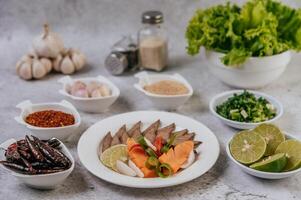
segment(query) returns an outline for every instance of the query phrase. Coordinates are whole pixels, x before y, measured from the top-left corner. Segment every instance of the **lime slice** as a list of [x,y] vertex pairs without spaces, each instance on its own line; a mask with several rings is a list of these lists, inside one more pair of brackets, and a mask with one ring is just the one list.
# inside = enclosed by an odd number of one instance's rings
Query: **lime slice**
[[240,132],[234,136],[230,144],[230,150],[233,157],[238,161],[244,164],[250,164],[255,162],[262,158],[266,150],[266,145],[267,147],[265,140],[260,135],[255,132],[251,131],[242,131]]
[[278,154],[273,155],[262,159],[262,160],[251,165],[250,168],[252,168],[260,171],[271,172],[280,172],[283,170],[287,163],[287,158],[285,154],[284,153],[280,153]]
[[279,144],[285,141],[285,137],[278,127],[272,124],[262,124],[258,126],[253,130],[256,132],[265,139],[265,140],[267,144],[267,148],[265,154],[265,156],[273,155],[275,151]]
[[117,145],[115,146],[119,146],[114,148],[110,156],[110,165],[113,170],[117,171],[117,169],[116,164],[117,160],[126,161],[127,159],[127,146],[123,144],[119,144],[121,145]]
[[284,171],[289,171],[297,169],[297,168],[301,167],[301,142],[296,140],[291,139],[283,142],[278,146],[275,152],[276,153],[285,153],[286,157],[287,155],[288,161],[286,167],[285,166]]
[[114,169],[112,170],[116,170],[116,161],[119,160],[125,160],[126,157],[127,159],[127,146],[123,144],[118,144],[120,145],[115,145],[107,149],[100,155],[100,159],[104,165],[108,167]]

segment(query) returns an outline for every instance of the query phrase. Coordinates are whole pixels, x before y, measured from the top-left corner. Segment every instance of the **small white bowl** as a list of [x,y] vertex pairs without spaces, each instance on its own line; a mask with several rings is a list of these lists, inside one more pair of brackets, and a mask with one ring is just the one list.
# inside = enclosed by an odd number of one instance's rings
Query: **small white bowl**
[[[0,164],[2,168],[3,168],[11,173],[11,174],[22,182],[30,187],[38,189],[52,189],[63,182],[71,173],[73,171],[75,164],[75,162],[71,154],[65,145],[61,142],[61,152],[65,154],[70,160],[72,164],[70,168],[66,170],[60,172],[48,174],[30,175],[28,175],[16,172]],[[7,149],[7,147],[11,144],[16,142],[16,140],[14,139],[10,139],[0,145],[1,148]],[[0,156],[1,160],[5,160],[4,152],[3,154],[2,152]]]
[[209,64],[209,69],[212,73],[215,76],[223,82],[231,86],[239,88],[251,89],[258,88],[262,87],[270,83],[280,77],[280,76],[285,70],[292,57],[290,51],[286,51],[277,55],[261,57],[251,57],[247,59],[245,63],[237,67],[233,67],[225,66],[221,61],[221,59],[225,54],[212,51],[206,49],[206,57]]
[[[110,81],[106,78],[102,76],[84,78],[74,79],[73,80],[70,76],[66,76],[64,77],[57,82],[59,82],[63,84],[63,89],[59,90],[59,93],[63,95],[65,99],[71,102],[78,109],[85,112],[96,113],[100,113],[105,111],[116,101],[120,94],[120,90]],[[66,88],[68,84],[72,84],[76,81],[81,81],[85,83],[91,82],[92,81],[96,81],[103,84],[107,85],[110,89],[112,94],[110,94],[112,95],[107,97],[89,98],[85,98],[77,97],[72,95],[67,92]]]
[[[280,179],[289,177],[295,175],[300,172],[301,172],[301,168],[292,171],[286,172],[275,173],[269,172],[265,172],[257,170],[250,168],[247,166],[242,164],[234,159],[230,151],[230,143],[232,139],[232,138],[228,141],[227,145],[226,150],[228,156],[231,160],[234,163],[239,167],[245,172],[256,177],[267,179]],[[298,139],[293,136],[286,133],[285,134],[287,139]]]
[[276,111],[276,116],[273,118],[269,120],[262,122],[257,123],[243,122],[239,122],[227,119],[223,117],[216,112],[216,106],[220,105],[226,101],[226,100],[234,95],[234,93],[238,94],[242,94],[243,90],[230,90],[232,91],[227,91],[222,93],[215,96],[211,99],[209,107],[212,114],[219,119],[224,123],[234,128],[241,129],[252,129],[259,125],[259,124],[266,123],[271,123],[275,121],[280,118],[283,114],[283,107],[281,103],[278,100],[271,96],[266,94],[262,93],[256,91],[248,90],[248,92],[252,93],[257,97],[255,98],[261,97],[265,98],[267,100],[275,107]]
[[[168,75],[166,74],[149,74],[146,72],[140,72],[136,74],[135,73],[135,77],[139,79],[138,83],[134,84],[134,87],[138,90],[144,93],[153,104],[155,108],[166,110],[172,110],[176,109],[182,105],[192,96],[193,92],[193,90],[191,86],[186,79],[179,74]],[[145,90],[144,91],[144,86],[156,82],[160,81],[163,80],[172,80],[177,81],[183,84],[188,88],[189,92],[189,93],[181,95],[162,95],[151,93]]]
[[[76,133],[81,122],[81,119],[79,114],[76,109],[72,104],[67,101],[64,100],[58,103],[44,103],[34,104],[29,100],[25,100],[17,105],[16,107],[21,109],[21,112],[19,116],[15,117],[15,120],[19,123],[23,125],[34,135],[41,139],[49,139],[54,137],[60,140],[64,140],[66,139],[72,134]],[[75,120],[75,124],[69,126],[59,127],[52,127],[48,128],[32,126],[25,121],[26,117],[33,112],[41,111],[43,110],[53,110],[60,111],[71,114],[74,116]]]

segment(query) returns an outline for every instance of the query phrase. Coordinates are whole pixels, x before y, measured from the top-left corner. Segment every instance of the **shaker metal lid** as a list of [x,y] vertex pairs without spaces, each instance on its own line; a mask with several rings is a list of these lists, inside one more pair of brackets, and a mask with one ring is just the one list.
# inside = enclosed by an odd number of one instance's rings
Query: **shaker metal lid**
[[163,21],[163,13],[159,11],[147,11],[142,14],[142,23],[156,24],[164,22]]
[[108,71],[112,74],[115,75],[119,75],[123,73],[126,69],[128,65],[128,61],[125,55],[121,53],[115,52],[113,52],[108,55],[105,61],[105,66]]

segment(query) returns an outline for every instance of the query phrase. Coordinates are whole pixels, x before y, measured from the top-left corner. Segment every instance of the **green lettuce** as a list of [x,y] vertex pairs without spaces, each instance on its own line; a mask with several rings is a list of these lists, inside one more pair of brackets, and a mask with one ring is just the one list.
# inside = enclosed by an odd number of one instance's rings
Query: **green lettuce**
[[259,57],[275,55],[291,49],[297,51],[301,51],[301,10],[292,8],[274,0],[250,0],[241,7],[236,6],[238,5],[228,3],[224,5],[217,5],[204,10],[200,9],[196,11],[189,23],[186,31],[187,47],[188,54],[193,55],[198,54],[201,47],[226,54],[221,60],[224,64],[230,66],[238,66],[246,61],[250,57]]

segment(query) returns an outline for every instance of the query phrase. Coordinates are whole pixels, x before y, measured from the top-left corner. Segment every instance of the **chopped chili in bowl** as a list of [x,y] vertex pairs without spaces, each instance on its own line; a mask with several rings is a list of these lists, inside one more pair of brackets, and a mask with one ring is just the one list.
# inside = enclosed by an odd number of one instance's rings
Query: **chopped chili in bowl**
[[27,116],[25,121],[29,124],[33,126],[40,127],[50,128],[51,127],[62,127],[71,125],[75,124],[75,119],[73,115],[71,114],[65,113],[61,111],[49,110],[42,110],[44,111],[39,111],[32,113]]

